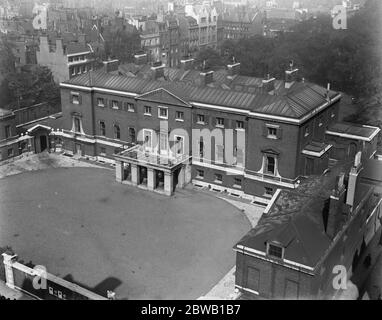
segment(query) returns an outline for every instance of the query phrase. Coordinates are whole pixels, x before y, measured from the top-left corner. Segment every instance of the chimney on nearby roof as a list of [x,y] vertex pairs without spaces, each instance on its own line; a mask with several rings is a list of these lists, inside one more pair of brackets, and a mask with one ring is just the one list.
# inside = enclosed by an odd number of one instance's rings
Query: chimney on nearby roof
[[201,86],[205,86],[213,82],[213,75],[214,71],[210,70],[212,71],[204,71],[200,72],[200,78],[201,82],[200,84]]
[[329,82],[327,85],[327,89],[325,94],[326,96],[326,100],[330,102],[330,90],[331,86]]
[[326,232],[328,236],[332,239],[335,237],[340,228],[343,217],[343,213],[346,191],[344,180],[345,175],[342,171],[339,176],[337,176],[335,188],[333,190],[329,200],[329,206],[327,219],[326,226]]
[[160,62],[155,62],[151,68],[151,75],[153,80],[160,79],[158,78],[164,77],[164,69],[165,65],[161,63],[163,62],[158,61]]
[[109,73],[113,72],[118,71],[119,61],[118,59],[110,60],[110,59],[106,61],[103,61],[104,68],[104,72]]
[[193,58],[185,58],[180,60],[181,68],[182,69],[186,71],[187,70],[189,70],[193,68],[194,60]]
[[145,53],[139,53],[134,55],[134,63],[138,65],[143,65],[147,63],[147,54]]
[[356,155],[355,157],[353,166],[349,174],[348,189],[347,193],[346,202],[349,206],[353,207],[354,203],[355,195],[358,183],[357,184],[357,179],[360,172],[363,169],[361,161],[362,152],[360,150]]
[[232,76],[239,75],[240,71],[240,65],[242,65],[238,62],[235,63],[231,64],[229,64],[227,65],[228,73],[229,76]]
[[297,79],[298,71],[299,69],[294,67],[294,62],[292,61],[291,60],[289,66],[288,70],[285,71],[285,88],[288,89],[290,88]]
[[275,86],[275,80],[277,80],[273,77],[271,78],[269,74],[268,74],[266,79],[264,79],[262,80],[263,88],[263,92],[273,95],[274,94]]

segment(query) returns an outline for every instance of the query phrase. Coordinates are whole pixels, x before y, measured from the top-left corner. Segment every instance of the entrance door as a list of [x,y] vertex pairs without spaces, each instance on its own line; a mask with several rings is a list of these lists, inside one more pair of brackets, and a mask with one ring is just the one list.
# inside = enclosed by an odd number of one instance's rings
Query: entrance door
[[46,148],[47,150],[47,137],[45,135],[41,135],[40,138],[40,151],[43,152]]

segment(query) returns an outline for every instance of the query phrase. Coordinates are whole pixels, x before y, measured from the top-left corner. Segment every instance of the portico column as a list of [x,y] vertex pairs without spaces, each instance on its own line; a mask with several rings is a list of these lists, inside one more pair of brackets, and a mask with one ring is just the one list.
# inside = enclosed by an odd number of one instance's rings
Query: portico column
[[184,188],[185,184],[185,166],[182,166],[178,176],[178,184],[179,188]]
[[133,185],[137,185],[139,180],[139,173],[138,166],[135,164],[131,163],[131,181]]
[[172,174],[168,172],[164,172],[164,191],[166,195],[171,196],[173,191],[173,178]]
[[3,253],[2,256],[3,256],[3,260],[5,272],[6,284],[9,288],[15,289],[14,282],[13,267],[12,267],[14,260],[17,256],[18,255],[13,255],[13,256],[6,254],[8,253]]
[[123,162],[121,161],[116,160],[115,162],[116,174],[116,181],[118,182],[122,182],[123,178]]
[[147,168],[147,186],[149,190],[154,190],[155,188],[156,181],[155,180],[155,171],[151,168]]

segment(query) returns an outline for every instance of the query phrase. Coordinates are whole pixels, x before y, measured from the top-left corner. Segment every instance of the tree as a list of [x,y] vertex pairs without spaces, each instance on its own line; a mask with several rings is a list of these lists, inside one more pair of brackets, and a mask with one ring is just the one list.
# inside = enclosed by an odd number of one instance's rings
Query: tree
[[123,63],[128,62],[132,62],[135,53],[141,49],[140,42],[140,35],[136,30],[132,31],[128,31],[122,28],[111,30],[108,34],[105,46],[106,56],[111,58],[115,58]]
[[197,66],[203,67],[204,66],[207,68],[212,68],[221,67],[225,65],[224,60],[217,51],[211,48],[207,48],[199,51],[197,56],[195,60]]

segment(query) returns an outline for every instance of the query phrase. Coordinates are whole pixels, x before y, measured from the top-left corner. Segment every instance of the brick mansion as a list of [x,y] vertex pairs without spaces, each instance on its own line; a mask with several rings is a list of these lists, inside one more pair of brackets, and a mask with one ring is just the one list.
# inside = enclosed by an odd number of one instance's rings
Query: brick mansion
[[[298,187],[301,177],[322,173],[330,166],[328,162],[353,157],[360,150],[366,158],[372,158],[376,151],[379,128],[338,122],[339,103],[342,94],[314,84],[296,81],[298,69],[292,66],[286,70],[284,81],[269,77],[265,79],[245,77],[238,74],[239,63],[228,65],[226,74],[216,74],[212,71],[199,71],[188,68],[185,60],[183,69],[178,69],[182,77],[194,75],[193,82],[162,76],[171,71],[160,65],[151,67],[146,77],[128,77],[102,71],[87,73],[61,83],[61,96],[63,116],[62,131],[53,133],[62,139],[63,148],[68,152],[92,159],[115,163],[116,180],[170,195],[178,188],[188,183],[266,204],[278,188],[294,189]],[[227,139],[226,129],[233,131],[233,139]],[[195,137],[195,129],[203,133]],[[212,133],[206,136],[203,132]]]
[[[269,76],[263,79],[239,75],[240,63],[233,63],[222,71],[197,71],[192,68],[192,60],[181,60],[182,68],[176,69],[158,65],[149,66],[141,62],[134,64],[135,74],[130,76],[110,67],[106,61],[104,70],[87,72],[61,83],[62,115],[59,126],[37,123],[28,127],[26,135],[40,151],[53,145],[60,147],[68,154],[93,160],[115,164],[117,181],[169,195],[191,182],[196,186],[207,188],[266,205],[277,189],[296,189],[303,177],[323,173],[332,162],[354,156],[358,151],[362,151],[363,157],[371,158],[376,154],[379,128],[338,122],[338,117],[341,94],[330,89],[304,81],[297,81],[298,69],[291,65],[285,72],[285,79],[279,80]],[[45,148],[38,147],[42,143]]]

